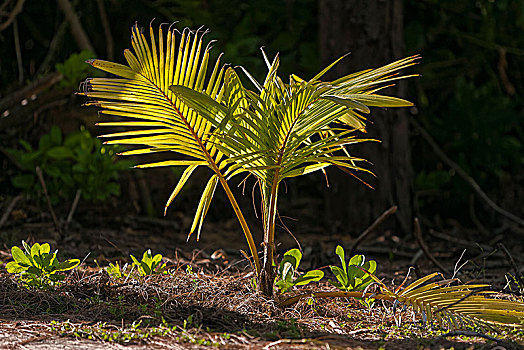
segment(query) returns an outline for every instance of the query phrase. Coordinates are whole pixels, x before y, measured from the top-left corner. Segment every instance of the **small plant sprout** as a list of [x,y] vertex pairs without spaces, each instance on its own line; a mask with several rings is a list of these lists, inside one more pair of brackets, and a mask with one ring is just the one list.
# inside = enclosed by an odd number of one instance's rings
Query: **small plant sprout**
[[302,257],[302,253],[297,249],[291,249],[285,253],[278,270],[278,273],[275,284],[282,294],[294,286],[306,285],[312,282],[316,282],[320,280],[324,277],[324,272],[319,270],[311,270],[296,278],[294,278]]
[[126,263],[121,268],[118,261],[113,264],[114,263],[109,263],[109,267],[106,267],[106,271],[111,278],[115,280],[118,280],[128,276],[127,270],[128,268],[128,264]]
[[336,253],[339,257],[342,264],[342,268],[335,266],[329,266],[338,281],[328,281],[334,286],[343,291],[362,291],[374,281],[370,275],[370,274],[374,274],[376,270],[376,262],[372,260],[366,262],[364,255],[356,255],[351,258],[346,266],[344,249],[340,246],[337,246]]
[[161,265],[162,256],[161,254],[157,254],[153,257],[150,249],[146,250],[143,255],[141,262],[131,254],[130,256],[133,261],[133,265],[137,268],[138,271],[141,276],[145,276],[162,273],[164,272],[166,267],[166,263]]
[[61,263],[57,259],[57,250],[51,254],[50,250],[50,246],[47,242],[43,244],[35,243],[30,247],[25,241],[21,241],[25,251],[14,245],[11,250],[14,261],[9,262],[6,266],[8,272],[19,276],[20,281],[24,283],[27,287],[44,288],[58,286],[65,276],[58,273],[74,269],[80,264],[80,259],[69,259]]

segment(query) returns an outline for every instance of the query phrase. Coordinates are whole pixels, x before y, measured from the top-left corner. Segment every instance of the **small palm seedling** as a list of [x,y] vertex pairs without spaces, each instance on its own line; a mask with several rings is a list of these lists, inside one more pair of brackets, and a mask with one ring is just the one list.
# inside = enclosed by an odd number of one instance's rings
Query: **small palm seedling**
[[[86,105],[99,106],[103,114],[135,121],[123,120],[99,123],[98,125],[128,127],[137,129],[102,136],[114,138],[106,143],[140,145],[146,147],[125,152],[125,155],[149,154],[155,152],[173,152],[183,157],[177,159],[141,165],[137,167],[182,166],[186,168],[166,204],[166,209],[198,166],[208,167],[213,173],[203,191],[190,232],[199,232],[219,182],[225,191],[244,232],[259,281],[258,286],[265,295],[272,295],[275,272],[275,224],[279,186],[284,179],[323,170],[330,165],[347,172],[369,171],[359,166],[364,160],[349,155],[345,147],[367,140],[359,138],[352,132],[365,129],[363,114],[371,112],[369,106],[390,107],[412,106],[409,101],[376,93],[396,80],[406,78],[397,75],[399,70],[415,64],[416,57],[410,57],[379,68],[355,73],[330,82],[323,82],[319,80],[338,60],[307,82],[293,74],[288,84],[277,76],[278,55],[271,64],[264,54],[269,71],[263,84],[259,83],[246,72],[258,91],[253,92],[245,88],[233,68],[220,68],[218,59],[206,84],[206,73],[209,61],[209,45],[202,51],[202,34],[184,29],[177,47],[175,31],[169,28],[165,37],[160,27],[157,42],[154,31],[150,27],[150,44],[137,25],[132,29],[132,45],[135,53],[125,50],[125,56],[129,66],[100,60],[88,60],[92,66],[118,76],[118,78],[93,78],[86,81],[84,95],[92,99]],[[253,175],[257,180],[261,191],[264,235],[264,260],[262,265],[250,230],[227,182],[230,178],[243,173]]]
[[19,276],[20,281],[28,287],[43,288],[58,286],[65,277],[61,272],[72,270],[80,264],[80,259],[69,259],[60,263],[57,258],[57,250],[51,254],[50,250],[50,246],[47,242],[43,244],[35,243],[31,246],[22,240],[23,250],[16,246],[12,246],[11,250],[14,261],[9,262],[6,266],[8,272]]
[[109,267],[106,267],[106,271],[111,278],[115,280],[119,280],[123,278],[128,276],[128,265],[127,263],[125,264],[121,267],[118,261],[113,264],[114,263],[109,263]]
[[227,158],[224,163],[230,166],[225,173],[230,177],[239,174],[253,175],[259,186],[262,199],[262,215],[264,234],[263,246],[264,250],[262,268],[259,278],[259,287],[264,294],[271,295],[273,290],[275,258],[275,227],[280,183],[286,179],[324,170],[327,166],[334,166],[351,174],[356,171],[371,172],[360,165],[366,160],[349,155],[347,147],[362,142],[372,140],[359,138],[355,131],[365,129],[362,113],[370,113],[369,106],[394,107],[412,106],[410,102],[394,97],[376,94],[394,81],[406,77],[396,76],[399,70],[413,65],[418,57],[410,57],[376,69],[355,73],[331,82],[323,82],[319,80],[338,60],[307,81],[292,74],[288,83],[284,83],[277,75],[279,63],[278,55],[271,64],[264,54],[269,71],[262,85],[247,73],[258,91],[253,92],[243,86],[235,70],[229,67],[225,73],[223,98],[218,102],[207,95],[183,86],[174,86],[170,88],[183,102],[216,127],[214,133],[218,148]]
[[150,275],[157,274],[164,272],[166,267],[166,263],[162,264],[161,265],[162,255],[157,253],[154,257],[149,249],[143,253],[142,261],[140,261],[135,257],[131,254],[130,256],[133,261],[133,266],[137,268],[138,273],[142,276],[146,276]]
[[329,266],[338,281],[330,281],[330,284],[343,291],[361,291],[370,285],[373,281],[371,274],[374,274],[376,270],[376,263],[374,260],[366,261],[364,255],[356,255],[352,257],[346,265],[344,249],[340,246],[337,246],[336,253],[338,255],[342,265],[342,268],[335,266]]
[[302,258],[302,253],[297,249],[291,249],[285,253],[280,263],[276,280],[275,285],[280,291],[280,293],[284,293],[291,288],[295,286],[307,285],[312,282],[316,282],[320,280],[324,277],[324,272],[320,270],[311,270],[297,277],[295,277],[298,267]]

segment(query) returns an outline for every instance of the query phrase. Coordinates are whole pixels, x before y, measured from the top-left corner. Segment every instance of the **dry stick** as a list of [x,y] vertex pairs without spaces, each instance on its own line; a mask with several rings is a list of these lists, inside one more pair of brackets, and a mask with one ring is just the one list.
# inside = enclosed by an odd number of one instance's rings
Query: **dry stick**
[[48,70],[51,62],[60,46],[63,39],[66,33],[66,31],[68,24],[68,22],[65,18],[56,30],[55,34],[50,42],[48,51],[45,57],[35,74],[35,76],[39,76]]
[[114,47],[113,40],[108,19],[103,0],[97,0],[97,4],[99,11],[101,21],[104,32],[106,39],[106,51],[107,57],[109,60],[113,60],[114,56]]
[[76,192],[75,198],[74,199],[69,213],[67,217],[64,229],[67,230],[69,223],[70,223],[75,212],[81,195],[81,189],[78,189]]
[[375,230],[377,226],[383,222],[387,217],[393,214],[397,211],[398,207],[397,206],[393,206],[387,210],[379,217],[356,239],[351,248],[350,252],[350,256],[353,256],[357,247],[369,234]]
[[18,14],[22,11],[25,0],[18,0],[18,1],[13,9],[9,15],[9,16],[6,22],[0,24],[0,32],[7,28],[15,19]]
[[432,256],[428,248],[424,242],[422,238],[422,236],[420,224],[418,218],[415,218],[414,221],[415,230],[414,231],[417,241],[420,247],[423,251],[426,256],[443,272],[449,275],[450,273],[441,263]]
[[6,210],[2,216],[0,220],[0,227],[2,227],[4,225],[13,209],[16,204],[22,197],[22,195],[17,195],[19,196],[14,197],[10,203]]
[[72,34],[79,47],[84,50],[88,50],[95,54],[95,51],[86,33],[83,28],[81,23],[74,9],[69,0],[57,0],[58,5],[64,14],[71,27]]
[[13,27],[14,41],[16,57],[17,61],[18,71],[18,82],[21,86],[24,80],[24,74],[22,57],[20,45],[20,40],[19,36],[18,23],[16,19],[15,19],[13,23]]
[[410,118],[411,123],[416,127],[422,136],[430,146],[438,157],[446,163],[461,177],[469,184],[478,195],[482,199],[494,210],[503,216],[515,222],[524,227],[524,219],[521,218],[503,209],[487,196],[487,195],[480,187],[473,178],[468,175],[460,166],[449,158],[438,145],[428,132],[416,121],[412,118]]
[[47,202],[49,209],[51,213],[54,224],[60,236],[61,238],[62,236],[62,232],[58,221],[51,203],[50,198],[48,194],[45,182],[43,176],[42,172],[39,166],[36,167],[36,172],[37,174],[43,189]]
[[19,106],[22,99],[30,99],[32,95],[35,95],[59,82],[63,77],[61,73],[57,72],[53,72],[20,89],[9,95],[5,97],[0,100],[0,113],[3,113],[5,109],[9,108],[14,105],[18,104]]
[[482,224],[478,218],[475,212],[475,207],[474,203],[475,199],[474,194],[470,194],[469,201],[469,207],[470,217],[473,222],[479,231],[486,237],[492,236],[491,235],[491,234]]

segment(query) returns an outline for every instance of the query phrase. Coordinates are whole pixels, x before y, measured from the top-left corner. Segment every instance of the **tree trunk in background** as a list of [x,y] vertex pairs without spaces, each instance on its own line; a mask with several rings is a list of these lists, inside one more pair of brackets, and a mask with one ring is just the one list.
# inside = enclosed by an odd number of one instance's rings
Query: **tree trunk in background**
[[[412,226],[412,209],[413,197],[411,160],[409,138],[408,110],[404,108],[387,110],[374,108],[370,115],[369,136],[381,140],[381,143],[366,143],[353,149],[352,155],[365,158],[375,164],[369,168],[376,174],[377,179],[361,176],[376,189],[372,190],[350,176],[334,169],[329,170],[330,188],[326,192],[326,218],[341,233],[359,233],[368,226],[383,212],[393,205],[399,205],[395,218],[388,218],[381,227],[392,229],[395,234],[410,233]],[[402,0],[319,0],[319,31],[321,55],[323,67],[348,52],[352,53],[333,68],[328,78],[340,77],[359,70],[381,66],[404,57]],[[409,99],[406,95],[405,83],[401,83],[393,88],[386,89],[384,93]]]

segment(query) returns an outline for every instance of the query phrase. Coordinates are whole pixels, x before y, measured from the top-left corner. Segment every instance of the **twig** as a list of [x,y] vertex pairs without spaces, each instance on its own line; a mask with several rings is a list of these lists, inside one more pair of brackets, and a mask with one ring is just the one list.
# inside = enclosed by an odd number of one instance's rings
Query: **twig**
[[0,100],[0,112],[4,112],[8,108],[15,104],[20,104],[21,99],[30,99],[32,95],[35,95],[39,93],[43,90],[59,82],[63,78],[62,74],[57,72],[53,72],[34,82],[7,96]]
[[2,216],[0,220],[0,227],[2,227],[4,225],[13,209],[16,204],[22,197],[22,195],[17,195],[19,196],[14,197],[8,206],[6,210]]
[[81,195],[81,189],[76,190],[76,194],[72,204],[71,208],[67,217],[64,229],[67,230],[69,223],[70,223],[75,212]]
[[7,28],[15,19],[18,14],[22,11],[25,0],[18,0],[18,1],[13,9],[9,15],[7,20],[6,21],[6,22],[0,24],[0,32]]
[[21,51],[20,44],[18,25],[16,18],[13,23],[14,44],[17,62],[18,70],[18,81],[19,85],[22,85],[24,78],[23,64]]
[[45,57],[40,66],[36,71],[35,76],[37,76],[47,71],[50,65],[50,63],[54,57],[66,32],[68,22],[65,18],[56,30],[55,34],[50,42],[48,51]]
[[97,0],[97,3],[100,15],[100,18],[106,39],[106,50],[107,58],[111,61],[114,57],[114,47],[113,40],[107,15],[104,4],[104,0]]
[[435,259],[424,242],[422,236],[420,224],[418,218],[415,218],[414,221],[415,230],[414,231],[417,241],[420,247],[423,251],[424,253],[433,263],[435,265],[443,272],[449,275],[450,273],[439,261]]
[[383,222],[387,217],[393,214],[397,211],[398,207],[397,206],[393,206],[387,210],[379,217],[356,239],[351,248],[350,252],[350,256],[353,256],[358,246],[369,234],[375,230],[377,226]]
[[524,219],[521,218],[505,210],[499,206],[492,200],[486,194],[480,187],[475,180],[471,177],[456,163],[449,158],[438,145],[428,132],[414,119],[410,118],[411,123],[416,127],[422,136],[430,146],[438,157],[442,159],[446,163],[461,177],[468,183],[481,199],[483,199],[494,211],[524,227]]
[[491,236],[490,232],[485,228],[479,220],[475,212],[475,206],[474,204],[475,198],[473,194],[470,194],[469,203],[469,205],[470,217],[473,222],[479,231],[486,237],[487,237]]
[[429,234],[434,237],[450,242],[467,247],[474,247],[476,246],[482,250],[489,250],[493,248],[491,245],[478,243],[479,242],[469,241],[457,238],[453,236],[436,231],[434,229],[430,229]]
[[497,338],[484,334],[472,331],[452,331],[441,335],[442,338],[447,337],[464,336],[475,337],[479,337],[498,342],[501,342],[501,340]]
[[83,50],[88,50],[95,54],[94,48],[92,45],[86,33],[83,28],[81,23],[69,0],[57,0],[58,5],[64,14],[71,27],[72,34],[79,47]]
[[39,166],[36,167],[36,172],[40,181],[41,184],[47,201],[48,207],[51,213],[54,224],[60,236],[61,238],[62,236],[62,232],[58,221],[51,203],[50,198],[48,194],[46,185],[43,176],[42,172]]

